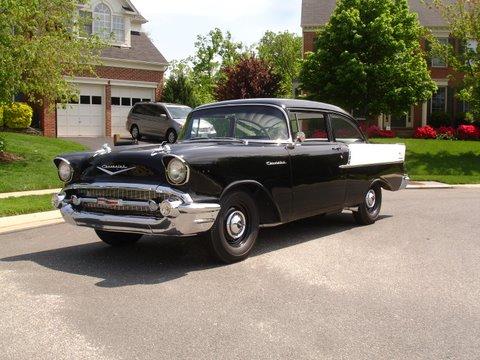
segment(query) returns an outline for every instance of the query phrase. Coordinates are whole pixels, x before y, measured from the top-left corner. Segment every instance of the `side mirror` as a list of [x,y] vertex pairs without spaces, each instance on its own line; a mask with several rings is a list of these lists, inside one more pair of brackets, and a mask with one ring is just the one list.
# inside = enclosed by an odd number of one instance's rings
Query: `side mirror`
[[295,142],[297,143],[301,143],[305,142],[306,138],[306,134],[303,132],[297,132],[296,136],[295,137]]
[[167,115],[165,114],[160,114],[160,119],[163,120],[167,120]]

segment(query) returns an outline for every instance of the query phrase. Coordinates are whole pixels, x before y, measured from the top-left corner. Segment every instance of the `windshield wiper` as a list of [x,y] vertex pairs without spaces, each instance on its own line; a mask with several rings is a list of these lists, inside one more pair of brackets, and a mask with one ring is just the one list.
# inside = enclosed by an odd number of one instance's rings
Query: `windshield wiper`
[[219,141],[238,142],[246,145],[248,144],[248,140],[243,139],[239,139],[231,137],[207,137],[209,138],[203,137],[194,137],[186,140],[191,140],[198,141],[200,140],[205,141]]

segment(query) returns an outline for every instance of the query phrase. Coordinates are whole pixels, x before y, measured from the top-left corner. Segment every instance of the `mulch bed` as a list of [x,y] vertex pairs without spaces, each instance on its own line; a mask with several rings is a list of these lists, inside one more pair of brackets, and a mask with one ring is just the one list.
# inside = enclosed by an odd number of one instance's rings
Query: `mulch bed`
[[10,163],[12,162],[24,160],[24,158],[20,156],[13,154],[5,152],[0,152],[0,163]]

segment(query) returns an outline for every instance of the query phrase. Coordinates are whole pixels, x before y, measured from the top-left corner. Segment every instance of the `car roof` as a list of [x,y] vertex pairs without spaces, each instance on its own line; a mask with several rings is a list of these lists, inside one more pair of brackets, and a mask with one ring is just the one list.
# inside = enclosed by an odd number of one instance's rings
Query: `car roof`
[[253,99],[249,99],[231,100],[208,104],[197,107],[195,110],[210,108],[217,106],[236,105],[254,105],[258,104],[269,105],[273,105],[278,106],[284,108],[307,109],[322,110],[339,112],[349,116],[351,116],[348,112],[337,106],[325,103],[306,100],[290,99],[264,98],[257,98]]
[[138,102],[134,105],[141,104],[157,105],[164,106],[181,107],[190,108],[189,106],[181,104],[168,103],[162,102]]

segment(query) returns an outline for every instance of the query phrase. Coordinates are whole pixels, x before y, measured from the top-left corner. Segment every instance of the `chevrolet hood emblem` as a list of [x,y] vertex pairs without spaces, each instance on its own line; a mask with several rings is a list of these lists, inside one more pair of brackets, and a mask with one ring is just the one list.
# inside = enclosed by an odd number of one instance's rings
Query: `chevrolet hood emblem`
[[97,169],[111,176],[119,175],[119,174],[127,172],[135,169],[137,167],[129,167],[125,165],[101,165],[103,166],[98,166]]

